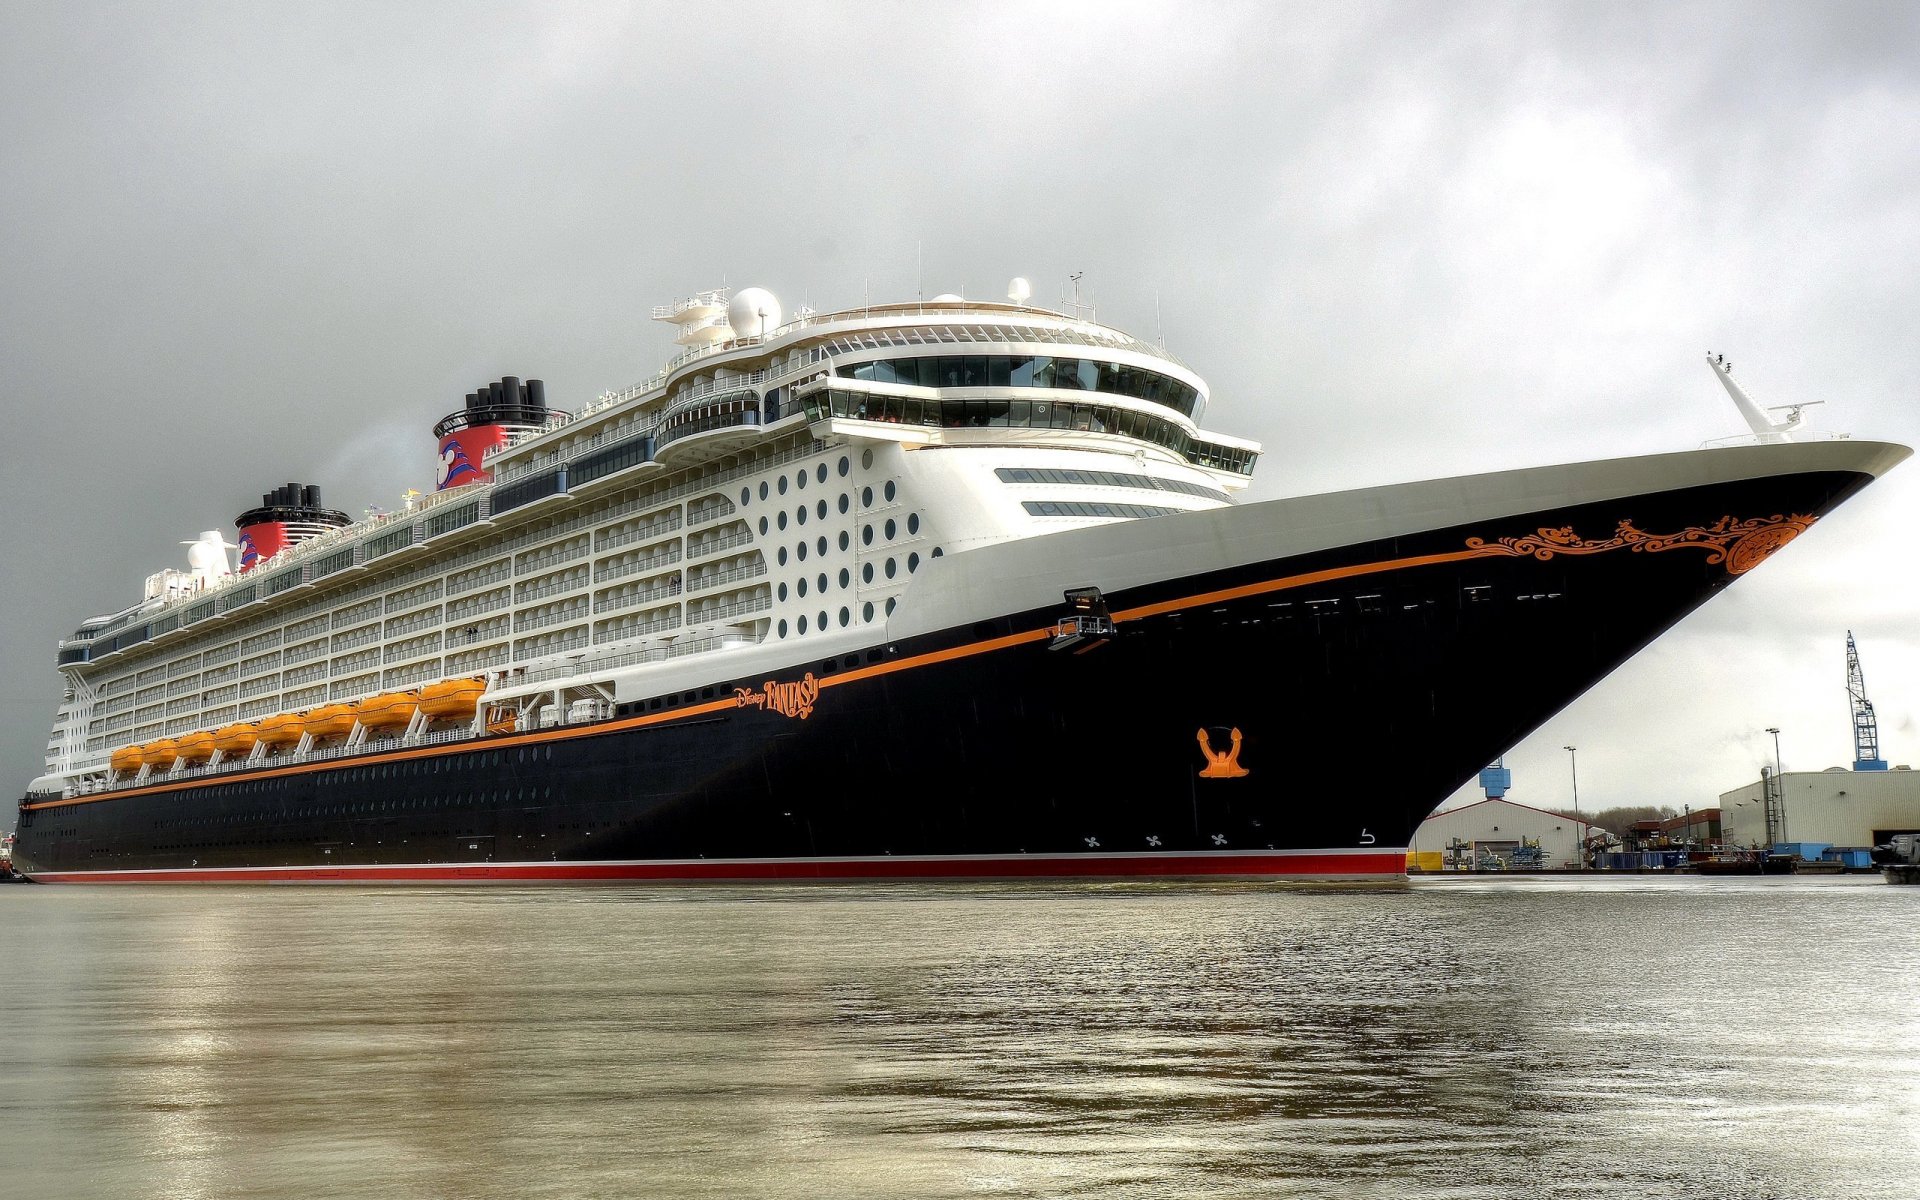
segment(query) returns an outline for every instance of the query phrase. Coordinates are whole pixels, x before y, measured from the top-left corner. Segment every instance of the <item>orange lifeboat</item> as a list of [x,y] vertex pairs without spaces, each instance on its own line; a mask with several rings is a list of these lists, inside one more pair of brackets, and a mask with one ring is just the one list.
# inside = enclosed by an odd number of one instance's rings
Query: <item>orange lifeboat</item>
[[419,691],[419,707],[426,716],[433,719],[452,717],[471,718],[480,697],[487,689],[483,679],[454,679],[428,685]]
[[329,704],[309,711],[302,716],[302,732],[317,738],[338,737],[350,732],[355,722],[353,706],[342,704]]
[[300,717],[285,713],[266,717],[253,726],[258,740],[272,746],[290,745],[299,741],[304,731],[304,723]]
[[191,764],[201,763],[212,757],[215,747],[212,732],[202,731],[182,737],[176,743],[176,755]]
[[410,724],[419,705],[417,696],[410,691],[375,695],[364,699],[350,706],[352,714],[359,724],[370,730],[403,727]]
[[144,762],[143,748],[139,746],[128,746],[114,751],[110,757],[110,766],[115,772],[130,773],[137,772]]
[[488,734],[512,733],[517,727],[517,713],[511,707],[503,707],[490,711],[485,727]]
[[260,739],[259,722],[242,722],[223,726],[212,733],[213,747],[230,758],[248,753]]
[[146,765],[159,768],[170,767],[177,756],[177,742],[173,739],[164,739],[141,746],[142,762]]

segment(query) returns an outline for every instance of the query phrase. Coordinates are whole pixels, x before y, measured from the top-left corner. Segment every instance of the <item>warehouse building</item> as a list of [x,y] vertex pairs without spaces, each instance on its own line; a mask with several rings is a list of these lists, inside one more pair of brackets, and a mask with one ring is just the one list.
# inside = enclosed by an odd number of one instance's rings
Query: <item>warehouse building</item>
[[[1869,847],[1883,843],[1894,833],[1920,832],[1920,773],[1901,766],[1888,770],[1851,771],[1837,766],[1821,772],[1785,772],[1779,777],[1783,828],[1776,828],[1772,842],[1821,843],[1839,847]],[[1721,795],[1720,804],[1727,843],[1743,847],[1769,844],[1764,800],[1767,779],[1760,780]]]
[[1566,816],[1501,799],[1491,798],[1434,813],[1416,829],[1409,851],[1409,861],[1419,869],[1573,869],[1578,865],[1580,846],[1593,837],[1596,828]]

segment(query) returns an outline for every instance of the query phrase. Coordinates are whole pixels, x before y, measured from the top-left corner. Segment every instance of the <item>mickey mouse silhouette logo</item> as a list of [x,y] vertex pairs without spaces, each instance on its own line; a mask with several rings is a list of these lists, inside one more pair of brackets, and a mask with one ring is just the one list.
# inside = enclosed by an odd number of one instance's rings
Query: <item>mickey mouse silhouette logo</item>
[[1230,747],[1225,753],[1217,752],[1213,747],[1207,729],[1203,728],[1197,731],[1196,737],[1201,751],[1209,764],[1198,773],[1201,778],[1220,779],[1246,777],[1250,772],[1239,765],[1238,759],[1243,743],[1243,736],[1240,728],[1234,727],[1230,733]]

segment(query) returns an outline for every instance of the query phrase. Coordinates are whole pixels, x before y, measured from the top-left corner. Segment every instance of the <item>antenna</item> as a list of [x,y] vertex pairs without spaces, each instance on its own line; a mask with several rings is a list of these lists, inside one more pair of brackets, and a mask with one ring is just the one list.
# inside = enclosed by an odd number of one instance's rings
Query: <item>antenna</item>
[[1164,352],[1164,336],[1161,321],[1160,298],[1159,288],[1154,290],[1154,313],[1156,340],[1156,346]]
[[923,242],[917,240],[916,245],[916,301],[924,300],[923,283]]
[[[1768,442],[1796,440],[1790,435],[1803,426],[1803,409],[1824,402],[1810,401],[1761,409],[1731,377],[1732,363],[1721,356],[1709,351],[1706,356],[1708,363],[1757,439]],[[1772,412],[1787,412],[1786,417],[1777,420],[1767,415]]]
[[1854,637],[1849,629],[1847,634],[1846,651],[1849,696],[1852,722],[1854,729],[1856,755],[1854,765],[1855,771],[1885,771],[1888,764],[1879,755],[1877,720],[1871,701],[1867,698],[1863,675]]

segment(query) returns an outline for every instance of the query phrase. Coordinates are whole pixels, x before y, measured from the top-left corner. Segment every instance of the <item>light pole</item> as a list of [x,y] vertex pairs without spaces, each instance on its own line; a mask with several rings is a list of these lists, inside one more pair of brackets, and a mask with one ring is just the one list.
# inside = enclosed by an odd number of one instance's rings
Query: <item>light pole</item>
[[1569,753],[1574,813],[1576,824],[1576,839],[1579,849],[1576,856],[1577,870],[1585,870],[1586,847],[1579,815],[1577,772],[1577,758],[1576,747],[1569,745],[1562,747]]
[[1765,730],[1772,735],[1775,748],[1775,761],[1774,784],[1779,830],[1779,841],[1789,841],[1784,796],[1784,783],[1781,777],[1781,758],[1779,741],[1780,729],[1776,727],[1769,727]]

